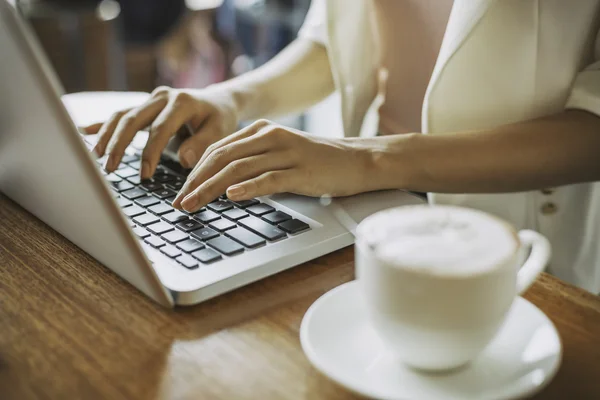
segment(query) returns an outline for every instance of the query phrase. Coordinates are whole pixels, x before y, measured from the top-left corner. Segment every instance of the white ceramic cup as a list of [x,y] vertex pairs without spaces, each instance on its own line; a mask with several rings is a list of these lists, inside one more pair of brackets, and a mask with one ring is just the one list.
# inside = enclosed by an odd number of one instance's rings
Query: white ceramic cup
[[[358,225],[355,248],[356,274],[372,325],[392,355],[409,366],[421,370],[438,371],[454,369],[469,363],[487,346],[501,327],[515,297],[525,291],[545,268],[550,258],[551,251],[549,241],[538,233],[528,230],[516,231],[511,225],[497,218],[479,211],[456,207],[438,206],[410,206],[384,211],[385,219],[378,213],[367,218]],[[476,273],[452,275],[431,273],[425,269],[414,268],[381,257],[374,251],[372,232],[376,232],[381,224],[393,225],[396,211],[401,215],[411,209],[446,210],[450,213],[459,212],[478,213],[478,218],[486,218],[514,237],[514,249],[492,268],[484,268]],[[398,245],[402,245],[400,237]]]

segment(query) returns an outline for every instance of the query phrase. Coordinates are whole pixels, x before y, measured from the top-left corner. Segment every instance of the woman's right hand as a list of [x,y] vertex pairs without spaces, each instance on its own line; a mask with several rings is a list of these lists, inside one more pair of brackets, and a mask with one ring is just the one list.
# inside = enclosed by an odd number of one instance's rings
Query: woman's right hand
[[192,130],[193,135],[181,144],[178,153],[181,164],[186,168],[192,168],[202,156],[207,147],[235,131],[238,124],[237,110],[233,96],[226,91],[209,88],[197,90],[183,90],[164,87],[158,87],[144,104],[134,108],[120,111],[114,114],[106,122],[84,127],[86,134],[98,134],[99,138],[93,150],[99,157],[108,156],[104,166],[106,172],[112,172],[117,168],[127,148],[138,131],[149,128],[149,138],[143,151],[140,177],[147,180],[153,175],[159,162],[161,154],[170,139],[186,122]]

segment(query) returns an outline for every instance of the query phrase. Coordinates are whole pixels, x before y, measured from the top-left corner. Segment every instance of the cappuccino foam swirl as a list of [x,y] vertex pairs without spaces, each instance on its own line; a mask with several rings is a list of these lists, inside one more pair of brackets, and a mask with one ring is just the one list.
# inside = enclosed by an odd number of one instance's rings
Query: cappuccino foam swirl
[[403,268],[409,268],[429,273],[447,275],[458,275],[473,274],[490,271],[501,265],[514,254],[518,246],[518,242],[510,226],[502,221],[480,211],[452,206],[432,206],[424,205],[403,207],[387,210],[371,216],[360,225],[358,231],[359,240],[366,242],[378,258],[390,264]]

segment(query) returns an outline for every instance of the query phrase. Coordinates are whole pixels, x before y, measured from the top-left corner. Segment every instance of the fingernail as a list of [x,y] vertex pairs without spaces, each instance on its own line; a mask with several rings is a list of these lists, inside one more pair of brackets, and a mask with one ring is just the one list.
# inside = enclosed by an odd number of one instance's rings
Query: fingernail
[[239,185],[235,185],[230,187],[229,187],[227,191],[227,196],[230,197],[236,197],[242,196],[246,193],[246,189],[243,186]]
[[182,201],[185,197],[183,194],[183,190],[180,190],[180,191],[176,196],[172,203],[173,208],[174,207],[179,206]]
[[148,162],[143,160],[141,168],[140,176],[142,179],[146,179],[150,178],[150,167]]
[[184,199],[181,204],[182,207],[187,211],[193,211],[196,206],[197,206],[198,202],[198,201],[197,197],[191,194],[184,198]]
[[195,152],[190,149],[185,151],[183,155],[183,159],[185,163],[184,167],[189,168],[193,167],[197,160]]

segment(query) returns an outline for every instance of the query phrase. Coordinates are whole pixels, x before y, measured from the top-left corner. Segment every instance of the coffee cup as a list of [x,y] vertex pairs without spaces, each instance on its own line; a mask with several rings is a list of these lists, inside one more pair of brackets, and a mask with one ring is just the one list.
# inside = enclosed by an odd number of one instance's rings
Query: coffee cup
[[356,232],[356,275],[371,324],[391,355],[408,366],[419,370],[440,371],[458,368],[467,364],[480,354],[500,329],[516,296],[524,292],[545,268],[551,256],[550,244],[545,237],[531,230],[517,231],[507,222],[481,211],[459,207],[418,205],[394,208],[371,215],[360,223]]

